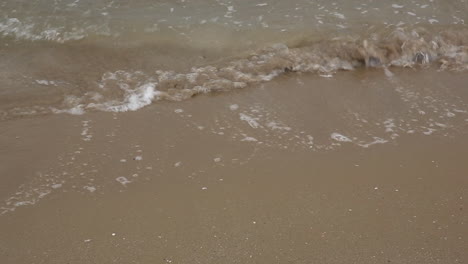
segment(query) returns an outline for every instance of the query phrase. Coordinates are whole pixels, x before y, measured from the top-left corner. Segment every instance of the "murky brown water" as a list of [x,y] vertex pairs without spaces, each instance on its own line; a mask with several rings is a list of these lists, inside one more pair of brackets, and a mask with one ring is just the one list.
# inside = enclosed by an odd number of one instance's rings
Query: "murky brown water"
[[365,68],[434,66],[444,70],[466,71],[468,59],[467,51],[468,35],[465,24],[467,5],[466,1],[414,1],[407,3],[380,1],[363,2],[359,1],[295,1],[286,3],[281,1],[243,2],[221,1],[168,1],[123,3],[119,1],[81,1],[14,1],[3,1],[0,17],[0,113],[3,120],[29,115],[61,113],[80,114],[91,111],[134,111],[162,100],[182,101],[199,94],[258,86],[291,72],[316,74],[330,76],[340,72]]
[[0,8],[0,263],[467,263],[466,201],[468,194],[468,139],[468,36],[466,24],[468,6],[466,1],[262,1],[245,3],[241,1],[88,1],[2,1]]

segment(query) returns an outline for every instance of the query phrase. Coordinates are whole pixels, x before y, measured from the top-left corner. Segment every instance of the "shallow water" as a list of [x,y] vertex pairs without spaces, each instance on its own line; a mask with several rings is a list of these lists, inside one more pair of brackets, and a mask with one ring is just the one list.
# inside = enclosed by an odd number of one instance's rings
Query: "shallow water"
[[265,1],[244,3],[240,1],[169,1],[123,3],[118,1],[53,1],[3,1],[0,19],[0,104],[1,118],[6,119],[27,115],[58,113],[82,114],[87,111],[134,111],[160,100],[182,101],[198,94],[252,87],[258,87],[260,83],[275,81],[276,77],[289,73],[310,73],[331,76],[343,70],[354,70],[361,67],[372,68],[402,67],[412,68],[431,65],[442,70],[466,71],[468,63],[468,32],[465,25],[468,4],[464,1],[412,1],[408,3],[381,1],[332,1]]
[[343,1],[126,1],[0,1],[0,263],[392,263],[466,263],[466,221],[468,129],[468,1],[448,1]]

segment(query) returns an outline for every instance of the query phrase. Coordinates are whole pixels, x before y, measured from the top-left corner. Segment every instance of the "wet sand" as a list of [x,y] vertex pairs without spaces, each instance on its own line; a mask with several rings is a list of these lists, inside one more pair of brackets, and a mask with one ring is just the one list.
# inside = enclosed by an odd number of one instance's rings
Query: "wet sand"
[[412,69],[392,70],[396,78],[386,78],[383,69],[339,73],[332,78],[306,75],[286,75],[273,82],[233,92],[199,96],[184,102],[158,102],[136,112],[116,113],[93,112],[82,115],[49,115],[4,121],[0,125],[0,210],[0,263],[419,263],[466,263],[468,259],[466,200],[468,196],[468,152],[466,104],[466,74]]

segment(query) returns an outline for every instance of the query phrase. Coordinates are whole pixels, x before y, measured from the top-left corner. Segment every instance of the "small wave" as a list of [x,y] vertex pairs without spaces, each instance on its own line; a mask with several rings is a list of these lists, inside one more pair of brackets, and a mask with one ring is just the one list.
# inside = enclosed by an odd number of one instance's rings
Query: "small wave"
[[453,29],[437,31],[433,29],[422,28],[414,29],[396,28],[387,34],[373,34],[369,37],[354,37],[350,36],[314,41],[303,40],[287,44],[275,44],[251,53],[250,55],[223,63],[192,68],[186,72],[179,72],[160,69],[156,69],[152,72],[118,70],[104,73],[96,87],[90,87],[80,94],[66,95],[61,106],[50,108],[57,113],[81,114],[89,110],[118,112],[135,111],[158,100],[182,101],[199,94],[226,91],[248,87],[263,82],[268,82],[281,75],[296,73],[315,73],[330,76],[341,70],[349,71],[359,68],[372,68],[436,66],[443,70],[464,71],[468,69],[468,31]]

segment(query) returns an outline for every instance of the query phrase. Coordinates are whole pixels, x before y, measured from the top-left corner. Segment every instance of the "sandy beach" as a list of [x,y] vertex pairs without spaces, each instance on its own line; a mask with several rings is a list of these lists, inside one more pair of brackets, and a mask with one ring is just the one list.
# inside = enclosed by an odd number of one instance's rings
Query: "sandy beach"
[[468,171],[467,111],[466,73],[389,69],[393,77],[389,78],[384,69],[340,72],[331,79],[315,75],[286,76],[275,82],[236,91],[198,96],[185,102],[159,102],[136,112],[118,113],[92,112],[77,116],[64,114],[18,118],[1,122],[0,169],[0,263],[273,263],[464,263],[468,261],[467,225]]
[[160,0],[156,1],[82,0],[0,0],[0,264],[379,264],[468,264],[468,26],[468,0],[332,0],[248,0]]

